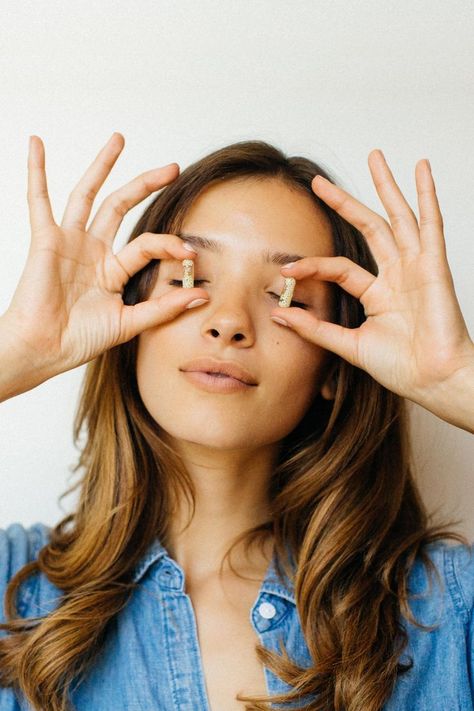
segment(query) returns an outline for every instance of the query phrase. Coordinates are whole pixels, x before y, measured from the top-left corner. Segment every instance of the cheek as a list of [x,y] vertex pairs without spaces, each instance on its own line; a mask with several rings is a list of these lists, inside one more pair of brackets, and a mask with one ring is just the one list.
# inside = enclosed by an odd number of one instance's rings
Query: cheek
[[178,368],[186,358],[187,346],[190,341],[190,325],[184,314],[182,318],[162,324],[158,327],[149,329],[139,334],[137,343],[136,376],[139,391],[143,401],[147,405],[159,403],[173,385],[172,380],[175,376]]
[[172,357],[174,340],[171,333],[167,333],[164,325],[159,329],[150,329],[140,334],[138,338],[136,365],[136,376],[139,389],[142,396],[149,397],[160,384],[160,375],[166,371],[166,366]]
[[150,384],[152,381],[152,373],[150,352],[152,344],[152,339],[150,339],[149,334],[141,334],[138,339],[136,363],[136,379],[139,393],[146,407],[148,407],[148,399],[150,392]]
[[328,357],[328,352],[324,349],[309,343],[293,332],[284,335],[287,337],[280,337],[275,344],[269,359],[274,361],[273,374],[273,382],[280,392],[281,397],[285,399],[290,406],[294,404],[300,407],[311,401],[317,393],[322,383],[324,372],[324,366]]
[[[178,348],[190,341],[190,325],[186,318],[186,314],[182,314],[177,319],[166,322],[146,330],[139,334],[138,338],[137,357],[137,371],[139,366],[144,367],[146,363],[150,362],[156,368],[160,362],[167,363],[170,358],[176,359]],[[153,298],[161,295],[158,289],[153,294]]]

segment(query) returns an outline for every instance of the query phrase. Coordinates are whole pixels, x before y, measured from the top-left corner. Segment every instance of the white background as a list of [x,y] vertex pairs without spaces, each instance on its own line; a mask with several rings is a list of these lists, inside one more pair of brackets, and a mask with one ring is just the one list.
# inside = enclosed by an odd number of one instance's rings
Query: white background
[[[474,5],[466,0],[438,1],[320,0],[204,0],[113,2],[3,0],[0,25],[0,182],[0,253],[0,314],[6,310],[23,268],[29,244],[26,159],[29,134],[39,134],[45,143],[49,189],[56,219],[59,223],[70,191],[114,130],[122,132],[127,144],[96,202],[143,171],[175,161],[182,167],[217,148],[240,139],[264,139],[292,154],[303,154],[325,165],[348,191],[385,216],[370,178],[366,157],[372,148],[382,148],[404,194],[416,211],[414,165],[419,158],[430,158],[444,218],[448,254],[461,306],[472,336],[474,331],[473,274],[474,259],[473,68]],[[76,493],[59,504],[58,498],[72,480],[70,469],[79,454],[72,445],[72,422],[84,365],[0,405],[0,528],[14,522],[55,524],[74,505]],[[428,508],[460,520],[456,528],[474,540],[474,438],[415,406],[412,425],[418,476]],[[117,251],[148,201],[129,212],[117,235]]]

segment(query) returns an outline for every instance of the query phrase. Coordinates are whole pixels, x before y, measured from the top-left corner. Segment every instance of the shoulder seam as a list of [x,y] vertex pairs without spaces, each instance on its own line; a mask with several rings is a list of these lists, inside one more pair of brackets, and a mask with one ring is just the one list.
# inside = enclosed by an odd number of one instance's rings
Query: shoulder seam
[[446,546],[443,551],[444,565],[445,572],[449,590],[454,603],[454,607],[461,617],[463,622],[467,624],[469,620],[471,613],[470,609],[465,599],[463,590],[457,575],[454,559],[455,551],[456,546]]

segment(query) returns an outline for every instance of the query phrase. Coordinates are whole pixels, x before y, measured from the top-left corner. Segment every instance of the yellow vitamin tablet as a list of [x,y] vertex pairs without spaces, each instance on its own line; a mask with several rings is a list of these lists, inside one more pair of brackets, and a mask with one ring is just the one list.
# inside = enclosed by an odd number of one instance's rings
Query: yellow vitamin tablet
[[292,277],[285,277],[285,284],[280,297],[278,305],[281,307],[289,307],[291,303],[293,296],[295,286],[296,282],[296,279]]
[[185,259],[182,261],[183,269],[183,273],[182,286],[185,288],[194,288],[194,264],[193,260],[189,259]]

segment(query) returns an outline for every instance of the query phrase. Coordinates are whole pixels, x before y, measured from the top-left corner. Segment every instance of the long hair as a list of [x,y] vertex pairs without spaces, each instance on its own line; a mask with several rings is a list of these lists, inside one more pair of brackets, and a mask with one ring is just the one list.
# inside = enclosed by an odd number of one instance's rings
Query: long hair
[[[269,485],[270,519],[235,538],[224,559],[238,542],[258,542],[272,534],[279,564],[293,578],[300,625],[313,662],[310,668],[299,668],[282,648],[280,655],[255,642],[259,660],[293,689],[279,696],[239,696],[249,710],[268,710],[272,702],[313,711],[379,711],[392,692],[397,677],[412,667],[398,662],[408,640],[400,621],[401,614],[422,629],[431,629],[415,621],[408,603],[407,578],[415,558],[420,557],[431,573],[436,570],[424,547],[438,539],[451,538],[467,545],[467,539],[441,525],[432,527],[412,474],[405,402],[355,366],[334,356],[333,383],[336,397],[330,403],[318,395],[294,430],[283,439]],[[137,337],[106,352],[88,363],[74,420],[74,443],[81,453],[73,470],[82,472],[80,479],[62,497],[79,487],[80,496],[75,510],[56,525],[36,561],[29,562],[10,579],[5,599],[6,621],[0,628],[10,633],[0,640],[0,685],[18,686],[35,710],[66,711],[73,708],[71,698],[72,682],[85,677],[104,641],[109,623],[127,604],[137,584],[130,579],[134,567],[156,537],[166,545],[178,495],[185,495],[194,514],[195,490],[184,465],[142,403],[136,380]],[[176,233],[192,203],[209,184],[239,179],[276,180],[312,199],[330,220],[335,255],[343,255],[376,275],[378,269],[362,234],[319,199],[311,189],[311,181],[317,173],[336,182],[323,167],[303,156],[289,157],[268,142],[253,140],[226,145],[190,165],[149,204],[134,227],[128,241],[145,232]],[[58,607],[44,617],[24,619],[17,616],[16,595],[21,582],[39,571],[63,592]],[[154,284],[160,260],[154,260],[128,281],[123,294],[125,304],[146,300]],[[358,327],[365,318],[360,302],[338,287],[335,321],[346,327]],[[304,697],[312,699],[304,705],[293,705]],[[85,444],[78,446],[84,431]]]

